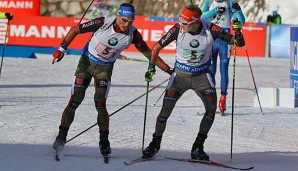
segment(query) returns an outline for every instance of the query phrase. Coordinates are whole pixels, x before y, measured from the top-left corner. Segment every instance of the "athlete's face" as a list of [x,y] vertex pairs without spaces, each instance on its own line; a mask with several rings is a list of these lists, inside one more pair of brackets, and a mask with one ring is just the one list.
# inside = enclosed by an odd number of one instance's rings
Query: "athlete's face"
[[122,31],[124,32],[127,31],[134,21],[134,18],[131,18],[119,16],[117,14],[117,17],[116,22],[119,27],[121,30]]
[[179,22],[183,30],[183,32],[195,32],[197,31],[200,24],[199,20],[195,20],[191,22],[188,22],[180,18],[179,17]]

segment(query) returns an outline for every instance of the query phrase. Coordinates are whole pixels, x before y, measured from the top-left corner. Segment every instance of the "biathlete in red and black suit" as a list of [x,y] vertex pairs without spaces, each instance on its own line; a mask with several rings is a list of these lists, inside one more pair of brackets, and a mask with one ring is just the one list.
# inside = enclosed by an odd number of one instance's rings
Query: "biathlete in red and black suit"
[[[237,46],[244,46],[245,44],[241,30],[241,23],[234,23],[233,28],[235,31],[235,36],[228,33],[220,27],[208,21],[200,20],[202,13],[198,6],[190,5],[183,10],[179,18],[180,22],[174,25],[152,48],[152,63],[148,66],[148,70],[145,75],[145,80],[150,80],[154,74],[151,69],[155,67],[156,61],[160,50],[170,44],[171,42],[176,41],[176,51],[174,71],[171,77],[165,93],[161,110],[156,120],[155,132],[153,134],[153,138],[149,145],[143,152],[143,158],[149,158],[154,156],[159,151],[163,133],[165,131],[167,120],[171,114],[176,103],[179,99],[187,90],[191,89],[200,97],[204,104],[205,108],[205,114],[202,119],[200,125],[195,125],[194,130],[199,130],[195,141],[192,146],[191,153],[192,159],[209,160],[209,157],[203,149],[203,145],[210,129],[214,121],[217,104],[217,96],[210,70],[212,47],[213,44],[216,39],[221,39],[233,45],[235,40]],[[183,115],[188,113],[182,113]]]
[[[121,52],[132,44],[146,57],[149,59],[151,58],[151,51],[142,37],[139,31],[132,25],[135,18],[135,9],[131,4],[125,3],[120,5],[117,15],[109,17],[101,17],[79,25],[72,27],[62,42],[58,50],[53,53],[53,59],[52,63],[59,62],[63,57],[69,45],[77,35],[89,32],[94,32],[90,40],[84,48],[75,73],[75,80],[72,89],[70,101],[64,110],[62,114],[61,122],[59,128],[59,133],[52,147],[57,150],[61,146],[63,147],[66,142],[66,137],[70,126],[74,119],[75,111],[84,99],[86,89],[88,88],[92,78],[94,78],[95,93],[94,98],[95,106],[98,113],[97,122],[99,127],[100,139],[99,144],[100,150],[103,155],[107,155],[111,153],[110,143],[108,139],[109,129],[109,115],[106,106],[106,99],[107,99],[111,83],[111,79],[114,63]],[[159,57],[157,64],[160,69],[171,74],[171,69]]]

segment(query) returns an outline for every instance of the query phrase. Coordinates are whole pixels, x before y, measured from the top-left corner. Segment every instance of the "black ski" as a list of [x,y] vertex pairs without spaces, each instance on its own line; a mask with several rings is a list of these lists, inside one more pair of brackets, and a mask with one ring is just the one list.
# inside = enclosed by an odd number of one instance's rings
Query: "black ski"
[[139,157],[133,160],[124,162],[125,165],[133,165],[133,164],[142,162],[147,161],[154,159],[155,158],[147,158]]
[[223,164],[212,161],[197,160],[195,159],[182,159],[178,158],[164,157],[167,159],[179,161],[181,161],[193,163],[197,163],[206,165],[219,167],[232,169],[239,170],[251,170],[255,167],[243,168],[242,168],[230,166]]

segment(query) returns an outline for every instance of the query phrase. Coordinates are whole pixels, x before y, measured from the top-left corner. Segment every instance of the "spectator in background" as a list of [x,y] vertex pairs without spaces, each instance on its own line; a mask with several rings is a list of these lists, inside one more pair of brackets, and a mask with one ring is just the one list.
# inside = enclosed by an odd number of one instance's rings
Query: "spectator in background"
[[272,15],[268,15],[267,18],[267,24],[274,24],[278,25],[282,23],[282,21],[281,16],[276,12],[278,11],[274,11],[273,10]]
[[101,17],[109,16],[110,14],[109,10],[108,12],[108,8],[107,6],[103,4],[101,0],[94,0],[93,4],[94,6],[91,10],[89,15],[89,19],[93,19]]
[[[240,21],[241,25],[244,25],[245,21],[245,18],[241,10],[240,6],[237,2],[230,0],[205,0],[204,5],[203,3],[202,10],[203,13],[202,18],[204,20],[208,20],[224,29],[230,34],[230,26],[231,20],[236,19]],[[230,57],[231,46],[226,42],[220,39],[216,39],[213,46],[212,53],[212,60],[210,68],[212,73],[212,79],[215,85],[215,79],[217,64],[217,57],[219,53],[220,65],[220,72],[221,78],[220,82],[221,96],[219,100],[219,109],[223,117],[226,107],[226,98],[229,80],[228,73],[228,69],[229,65]]]

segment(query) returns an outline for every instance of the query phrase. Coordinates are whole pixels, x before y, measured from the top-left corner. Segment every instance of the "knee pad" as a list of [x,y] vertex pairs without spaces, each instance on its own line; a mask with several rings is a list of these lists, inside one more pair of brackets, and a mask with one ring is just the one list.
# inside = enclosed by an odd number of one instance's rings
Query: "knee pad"
[[104,101],[105,102],[101,101],[95,101],[95,106],[97,110],[107,109],[106,108],[106,102]]
[[175,101],[178,99],[176,98],[178,94],[175,90],[169,89],[167,89],[165,95],[164,99],[167,100],[171,100]]
[[90,83],[90,81],[83,78],[76,77],[75,80],[74,87],[77,88],[81,88],[85,90],[87,89]]
[[110,81],[101,79],[97,79],[95,80],[96,86],[96,88],[101,88],[107,90],[109,86],[109,82]]

